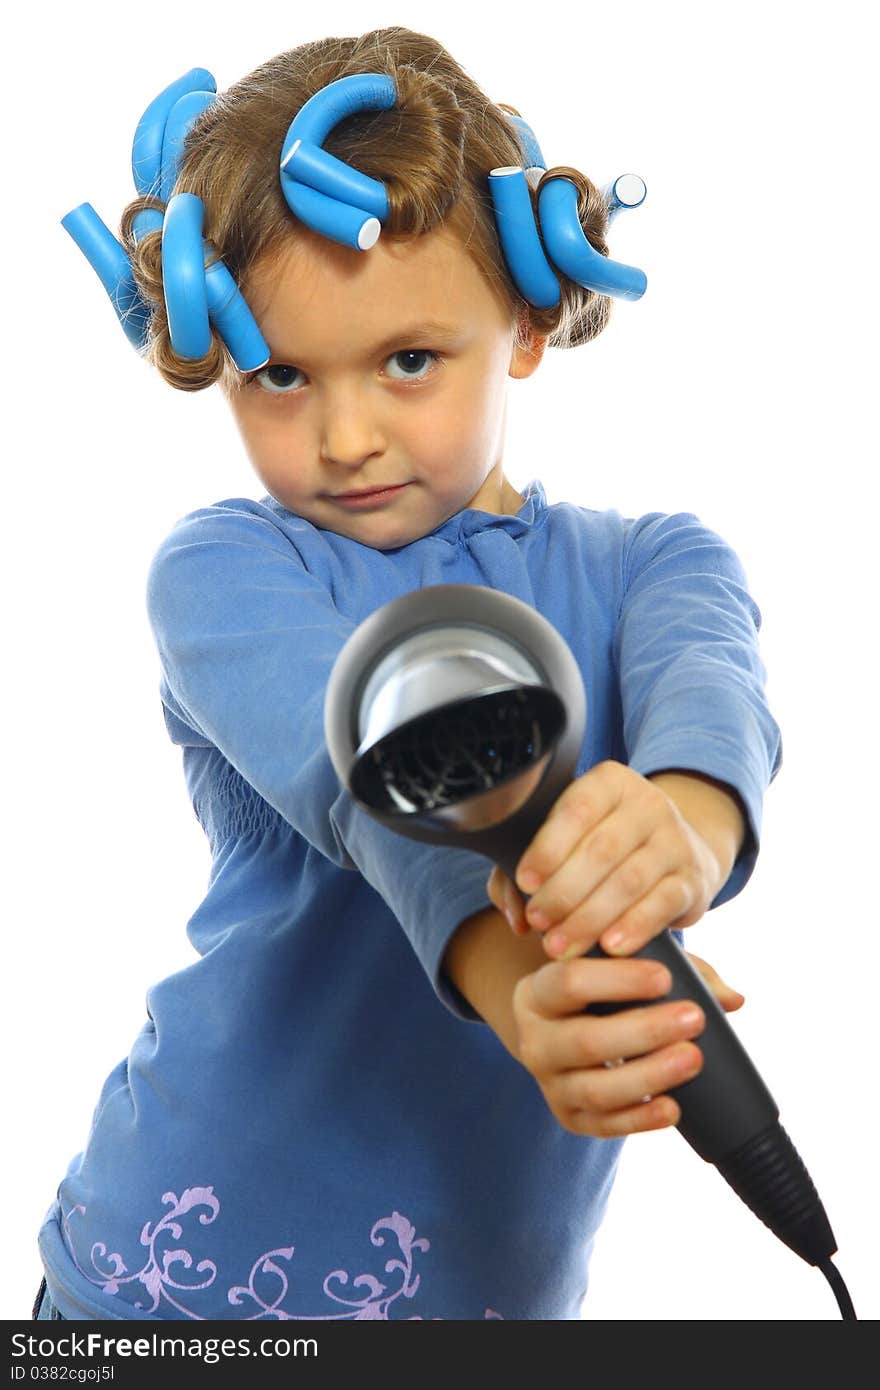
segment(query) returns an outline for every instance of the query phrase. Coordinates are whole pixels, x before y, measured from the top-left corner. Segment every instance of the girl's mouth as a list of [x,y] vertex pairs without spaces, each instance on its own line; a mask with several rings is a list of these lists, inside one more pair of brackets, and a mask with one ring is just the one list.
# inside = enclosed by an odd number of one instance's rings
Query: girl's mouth
[[409,483],[391,487],[367,493],[330,496],[330,500],[349,509],[360,510],[384,504],[402,492]]

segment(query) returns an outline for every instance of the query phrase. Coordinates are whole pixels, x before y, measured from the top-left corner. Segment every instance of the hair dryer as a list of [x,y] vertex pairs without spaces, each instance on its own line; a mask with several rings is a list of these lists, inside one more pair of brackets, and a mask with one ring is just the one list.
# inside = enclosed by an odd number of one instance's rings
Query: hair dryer
[[[586,698],[580,670],[567,643],[544,617],[522,601],[491,588],[463,584],[435,585],[400,596],[374,612],[354,630],[333,666],[326,691],[324,717],[327,748],[339,779],[362,809],[389,828],[412,839],[470,849],[496,862],[513,881],[517,864],[562,791],[574,776],[586,725]],[[668,1091],[682,1109],[678,1129],[702,1158],[714,1165],[752,1211],[789,1247],[828,1277],[844,1317],[856,1317],[841,1277],[829,1258],[838,1249],[827,1216],[807,1171],[779,1120],[779,1109],[719,1004],[667,929],[634,954],[663,962],[674,982],[664,1000],[694,999],[705,1013],[706,1027],[696,1040],[705,1057],[699,1075]],[[587,1011],[607,1013],[661,1000],[593,1004]],[[598,944],[587,954],[605,957]]]

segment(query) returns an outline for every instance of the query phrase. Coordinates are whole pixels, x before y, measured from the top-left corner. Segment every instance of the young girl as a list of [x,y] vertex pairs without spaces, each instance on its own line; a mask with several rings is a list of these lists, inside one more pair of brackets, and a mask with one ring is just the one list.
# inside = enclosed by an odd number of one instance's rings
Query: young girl
[[[160,657],[163,714],[214,857],[207,894],[187,925],[198,959],[149,990],[146,1022],[102,1088],[85,1148],[71,1160],[39,1235],[45,1274],[34,1315],[78,1319],[577,1319],[586,1290],[588,1263],[626,1134],[674,1125],[681,1112],[666,1091],[699,1070],[701,1014],[663,1001],[600,1017],[582,1012],[590,1001],[662,999],[670,980],[659,965],[629,957],[660,930],[687,926],[743,889],[757,861],[763,792],[781,764],[781,737],[765,701],[756,609],[736,554],[692,514],[624,516],[548,501],[538,478],[520,494],[503,473],[506,380],[533,374],[547,347],[586,343],[607,324],[611,298],[555,267],[557,302],[528,297],[504,250],[486,180],[491,170],[536,164],[513,111],[493,104],[434,39],[399,27],[309,44],[275,58],[220,96],[193,88],[157,149],[139,129],[144,194],[126,209],[121,230],[139,294],[118,305],[167,382],[186,391],[220,382],[265,496],[222,500],[181,518],[158,548],[147,579],[148,610]],[[412,842],[379,825],[340,787],[323,740],[323,704],[329,674],[350,633],[375,610],[400,594],[444,582],[492,586],[535,606],[568,642],[584,677],[590,719],[576,775],[520,861],[516,888],[477,853]],[[353,207],[278,170],[319,147],[386,190],[381,230],[341,227]],[[361,73],[392,79],[394,101],[347,114],[288,151],[290,122],[327,85]],[[585,247],[607,259],[608,200],[581,174],[570,168]],[[189,243],[177,215],[199,201],[219,294],[183,274]],[[693,958],[726,1009],[742,1002],[705,963]],[[597,939],[612,959],[582,958]]]

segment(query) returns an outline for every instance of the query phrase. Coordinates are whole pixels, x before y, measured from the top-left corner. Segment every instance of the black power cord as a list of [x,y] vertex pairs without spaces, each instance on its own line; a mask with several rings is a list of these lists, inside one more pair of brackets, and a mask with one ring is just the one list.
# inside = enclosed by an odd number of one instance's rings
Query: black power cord
[[841,1274],[829,1257],[818,1263],[819,1267],[833,1289],[843,1320],[858,1320],[853,1304]]

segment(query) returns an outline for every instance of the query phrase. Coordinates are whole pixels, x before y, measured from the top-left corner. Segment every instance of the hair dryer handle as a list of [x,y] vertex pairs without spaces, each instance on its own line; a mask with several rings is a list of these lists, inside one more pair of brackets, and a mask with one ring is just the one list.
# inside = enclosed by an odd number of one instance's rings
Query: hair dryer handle
[[[659,961],[670,971],[673,986],[663,998],[646,1001],[598,1002],[587,1007],[586,1013],[607,1014],[629,1008],[681,999],[695,1001],[705,1013],[706,1025],[702,1033],[692,1039],[704,1054],[704,1066],[697,1076],[667,1092],[679,1104],[682,1115],[677,1127],[699,1155],[708,1161],[716,1164],[779,1119],[778,1107],[726,1017],[723,1010],[674,937],[665,929],[634,955]],[[609,958],[597,944],[587,954],[594,957]]]

